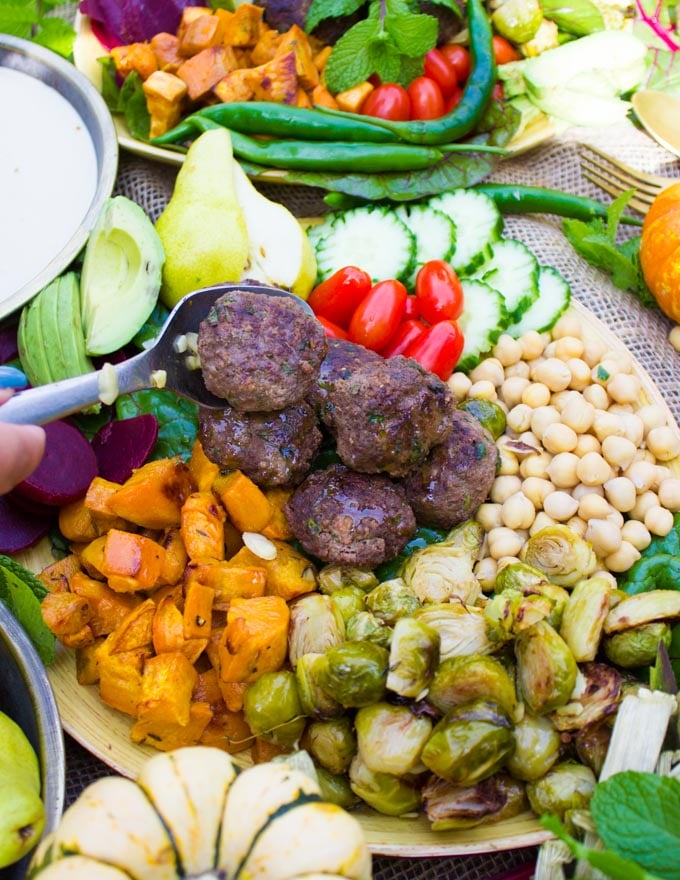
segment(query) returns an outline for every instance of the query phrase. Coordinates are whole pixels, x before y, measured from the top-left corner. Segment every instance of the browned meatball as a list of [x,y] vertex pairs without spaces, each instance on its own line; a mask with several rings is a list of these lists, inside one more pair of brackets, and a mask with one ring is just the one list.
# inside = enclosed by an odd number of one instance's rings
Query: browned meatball
[[224,399],[234,408],[248,412],[268,412],[279,410],[305,399],[316,381],[327,347],[325,332],[320,323],[292,298],[235,290],[227,293],[218,299],[205,320],[201,322],[198,337],[198,349],[205,386],[214,394]]
[[416,524],[413,512],[405,500],[402,489],[384,475],[359,474],[338,463],[323,470],[312,473],[293,493],[284,508],[291,529],[306,552],[325,562],[365,567],[373,567],[395,556],[413,536]]
[[199,413],[199,438],[207,457],[225,470],[240,469],[261,487],[292,487],[298,484],[308,472],[312,461],[319,449],[322,439],[313,410],[307,403],[303,402],[282,410],[266,413],[244,413],[228,407],[222,410],[201,409]]
[[472,517],[478,508],[487,498],[496,474],[498,453],[492,437],[472,415],[456,408],[453,412],[453,429],[446,440],[431,451],[428,457],[422,464],[410,471],[401,484],[420,524],[447,529]]
[[432,447],[440,443],[448,436],[452,426],[452,413],[455,407],[453,396],[447,385],[412,359],[398,356],[364,363],[350,372],[349,377],[336,380],[333,394],[334,424],[338,455],[347,466],[364,473],[384,472],[394,477],[401,477],[426,457]]
[[318,378],[310,394],[309,401],[314,407],[320,420],[332,431],[334,423],[334,396],[335,386],[338,380],[348,378],[353,370],[362,365],[381,360],[381,356],[363,346],[348,340],[329,338],[328,343],[328,351],[321,364]]

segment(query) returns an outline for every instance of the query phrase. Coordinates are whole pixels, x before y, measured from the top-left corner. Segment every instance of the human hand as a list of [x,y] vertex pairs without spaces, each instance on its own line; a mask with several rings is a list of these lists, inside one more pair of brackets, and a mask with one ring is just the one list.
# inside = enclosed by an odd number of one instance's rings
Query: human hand
[[[44,454],[45,442],[45,432],[41,427],[33,425],[16,425],[0,422],[0,495],[8,492],[37,468]],[[14,389],[24,387],[27,383],[26,377],[17,369],[7,366],[0,366],[0,404],[4,403],[12,394]]]

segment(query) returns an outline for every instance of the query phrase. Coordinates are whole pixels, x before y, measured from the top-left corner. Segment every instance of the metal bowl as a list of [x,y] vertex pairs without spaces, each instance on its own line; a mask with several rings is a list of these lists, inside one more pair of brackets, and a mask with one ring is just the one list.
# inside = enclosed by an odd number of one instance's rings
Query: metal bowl
[[[65,790],[65,750],[60,718],[55,698],[43,664],[28,637],[4,604],[0,602],[0,708],[20,726],[35,749],[40,762],[42,781],[42,793],[46,814],[45,835],[55,829],[59,822],[64,808]],[[1,880],[24,880],[31,854],[0,872]]]
[[[81,118],[92,140],[97,165],[97,179],[96,188],[85,214],[62,249],[52,257],[46,265],[36,267],[36,274],[17,290],[4,290],[0,282],[0,319],[18,309],[69,266],[84,246],[105,200],[112,194],[118,167],[118,143],[111,115],[102,97],[83,74],[70,63],[55,53],[29,41],[0,33],[0,68],[7,68],[39,80],[56,91],[69,102]],[[49,143],[45,143],[45,153],[49,154]],[[11,222],[11,208],[7,207],[8,217]],[[78,180],[73,180],[72,185],[78,186]]]

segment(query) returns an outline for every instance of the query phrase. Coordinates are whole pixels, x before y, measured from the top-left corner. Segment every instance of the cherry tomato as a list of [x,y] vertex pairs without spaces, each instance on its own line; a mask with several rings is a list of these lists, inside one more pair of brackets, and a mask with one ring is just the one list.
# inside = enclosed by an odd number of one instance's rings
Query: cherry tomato
[[420,76],[413,80],[408,87],[407,91],[411,101],[411,119],[418,120],[436,119],[442,116],[444,112],[444,100],[441,89],[436,81],[426,76]]
[[500,65],[514,61],[520,60],[521,56],[515,47],[504,37],[498,34],[494,34],[492,40],[494,56],[496,64]]
[[431,325],[443,320],[455,320],[461,315],[463,308],[463,291],[461,283],[456,273],[447,261],[436,259],[427,262],[421,267],[416,276],[415,293],[420,316]]
[[370,275],[356,266],[347,266],[340,269],[313,289],[307,301],[317,317],[324,318],[341,328],[346,329],[356,308],[371,289],[372,283]]
[[417,319],[419,316],[417,301],[414,295],[409,294],[406,299],[404,310],[403,320],[412,319]]
[[457,105],[460,101],[463,95],[463,89],[458,85],[451,94],[445,98],[444,112],[447,114],[451,112]]
[[399,326],[396,332],[386,347],[379,352],[385,358],[403,354],[414,340],[423,332],[427,329],[424,323],[416,319],[405,319]]
[[376,283],[354,312],[349,327],[349,339],[372,350],[379,351],[387,345],[402,321],[407,292],[403,284],[397,280],[391,279]]
[[414,358],[425,369],[435,374],[444,381],[450,377],[460,357],[464,344],[464,338],[457,322],[444,320],[432,325],[413,341],[404,353],[404,356]]
[[327,337],[348,340],[348,333],[341,327],[320,315],[316,315],[318,322],[323,326]]
[[401,86],[395,83],[385,83],[377,86],[369,95],[364,102],[361,109],[362,114],[395,121],[405,121],[411,118],[411,102],[408,92]]
[[444,96],[450,95],[458,85],[458,81],[456,71],[454,67],[438,49],[434,48],[426,53],[424,57],[424,74],[437,82]]
[[457,79],[459,84],[465,83],[469,76],[471,68],[471,63],[469,50],[464,46],[456,44],[445,44],[439,47],[439,51],[449,62],[453,67],[456,73]]

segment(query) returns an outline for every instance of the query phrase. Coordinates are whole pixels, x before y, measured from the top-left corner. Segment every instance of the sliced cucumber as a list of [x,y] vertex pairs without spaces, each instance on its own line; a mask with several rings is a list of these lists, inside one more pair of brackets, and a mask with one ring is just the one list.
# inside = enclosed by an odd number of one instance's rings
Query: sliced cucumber
[[499,292],[482,281],[471,279],[463,279],[462,284],[465,304],[463,312],[458,322],[464,336],[464,347],[455,369],[465,371],[471,369],[479,363],[481,356],[491,349],[508,323],[508,317],[503,298]]
[[491,257],[475,272],[474,277],[483,281],[499,291],[503,297],[511,322],[516,323],[538,297],[538,281],[539,269],[538,262],[533,254],[522,242],[507,238],[493,244]]
[[538,283],[539,296],[524,313],[518,322],[514,323],[504,331],[516,338],[531,330],[541,332],[551,329],[561,315],[569,306],[571,299],[571,292],[568,284],[558,271],[551,267],[541,266],[539,270]]
[[444,213],[425,204],[417,205],[401,205],[396,208],[396,214],[415,236],[416,244],[416,251],[415,264],[410,280],[411,286],[413,286],[418,269],[425,263],[433,259],[450,260],[455,248],[456,238],[456,227],[452,220]]
[[397,279],[407,284],[412,272],[416,255],[416,238],[392,209],[375,206],[363,206],[330,215],[322,223],[310,229],[308,235],[315,252],[317,263],[317,281],[323,281],[341,268],[349,265],[358,266],[371,275],[374,282],[389,279]]
[[491,256],[492,245],[499,239],[503,226],[502,216],[493,200],[483,193],[462,189],[456,189],[431,198],[427,203],[431,208],[444,213],[452,220],[456,228],[456,240],[454,252],[450,260],[453,267],[459,274],[471,274]]

